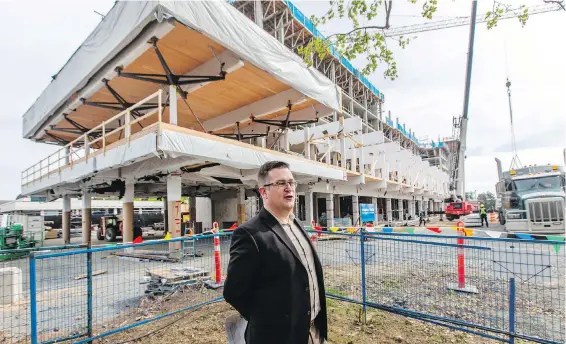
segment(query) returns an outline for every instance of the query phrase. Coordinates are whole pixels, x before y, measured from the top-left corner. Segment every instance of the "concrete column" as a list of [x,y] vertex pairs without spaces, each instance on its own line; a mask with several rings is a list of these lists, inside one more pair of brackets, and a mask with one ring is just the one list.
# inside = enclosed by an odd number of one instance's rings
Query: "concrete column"
[[85,189],[82,195],[82,243],[90,245],[91,243],[91,194]]
[[195,196],[191,196],[189,199],[189,207],[190,221],[194,223],[197,222],[197,217],[196,202],[196,198]]
[[134,185],[133,181],[128,180],[125,184],[125,190],[124,195],[122,199],[122,207],[123,211],[122,218],[123,222],[122,233],[122,239],[123,243],[129,243],[133,242],[134,238]]
[[416,212],[415,207],[415,200],[410,200],[409,203],[409,214],[414,220]]
[[334,225],[334,195],[332,194],[327,194],[326,197],[326,209],[327,223],[327,227],[333,227]]
[[386,209],[387,219],[390,224],[393,220],[392,202],[392,199],[390,198],[386,198]]
[[404,200],[400,199],[398,201],[398,216],[400,221],[404,221],[404,208],[403,201]]
[[359,203],[359,197],[356,195],[352,195],[352,214],[353,226],[361,226],[360,212]]
[[334,195],[334,217],[336,218],[340,218],[340,212],[341,214],[340,207],[340,195]]
[[169,97],[170,101],[169,110],[169,120],[170,124],[177,125],[178,123],[177,101],[177,91],[176,86],[172,85],[169,85]]
[[[318,222],[319,218],[318,199],[318,193],[313,192],[313,214],[313,220],[316,222]],[[307,224],[310,225],[310,222]]]
[[374,221],[373,225],[376,226],[378,223],[378,214],[377,203],[377,199],[376,197],[372,197],[372,205],[373,203],[375,213],[374,214]]
[[62,231],[63,239],[65,244],[70,244],[71,242],[70,230],[71,210],[71,197],[68,195],[64,195],[62,201],[63,201],[62,218]]
[[310,226],[312,221],[314,218],[313,214],[314,210],[313,203],[314,199],[313,196],[314,196],[312,191],[309,187],[309,190],[305,192],[305,220],[306,226]]
[[[168,229],[171,239],[176,238],[181,236],[181,221],[180,217],[181,209],[181,191],[182,185],[180,176],[175,176],[171,175],[167,177],[167,216],[168,214],[167,223]],[[175,242],[173,243],[169,243],[169,251],[172,258],[181,258],[181,242]]]
[[237,196],[237,216],[238,216],[237,220],[239,225],[243,224],[246,220],[246,216],[245,195],[245,189],[242,185],[238,187]]

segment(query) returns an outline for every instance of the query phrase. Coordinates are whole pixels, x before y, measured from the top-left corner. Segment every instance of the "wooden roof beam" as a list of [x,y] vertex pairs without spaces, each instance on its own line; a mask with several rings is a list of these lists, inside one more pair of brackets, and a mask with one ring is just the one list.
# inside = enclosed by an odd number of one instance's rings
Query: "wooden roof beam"
[[307,97],[294,89],[290,89],[280,93],[263,99],[256,102],[234,110],[203,122],[203,125],[206,131],[214,131],[226,128],[232,126],[237,122],[243,123],[251,120],[250,116],[254,116],[259,119],[261,117],[281,110],[287,108],[289,102],[294,105],[301,103],[307,100]]

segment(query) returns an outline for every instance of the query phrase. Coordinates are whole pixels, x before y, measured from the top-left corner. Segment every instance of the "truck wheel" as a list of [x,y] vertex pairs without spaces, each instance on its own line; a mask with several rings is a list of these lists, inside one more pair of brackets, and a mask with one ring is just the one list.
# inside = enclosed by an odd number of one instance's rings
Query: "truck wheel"
[[104,236],[101,229],[99,228],[97,231],[97,239],[100,240],[104,240]]
[[499,223],[502,225],[505,225],[506,222],[505,217],[503,213],[499,213],[498,215],[499,219]]
[[106,229],[105,236],[105,240],[109,242],[111,242],[115,241],[116,237],[116,229],[112,227],[110,227]]
[[142,236],[142,231],[141,227],[137,226],[135,227],[134,228],[134,241],[137,238]]

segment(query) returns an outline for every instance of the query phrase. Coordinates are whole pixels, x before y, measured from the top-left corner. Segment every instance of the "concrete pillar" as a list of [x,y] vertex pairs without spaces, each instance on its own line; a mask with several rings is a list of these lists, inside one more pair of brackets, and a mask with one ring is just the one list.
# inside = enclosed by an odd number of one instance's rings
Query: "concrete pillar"
[[353,222],[353,226],[361,226],[360,210],[359,205],[359,199],[357,195],[352,195],[352,212],[353,212],[352,216]]
[[190,221],[194,223],[197,221],[197,217],[196,202],[196,198],[195,196],[191,196],[189,199],[189,209]]
[[398,217],[400,221],[404,221],[404,208],[403,201],[404,200],[400,199],[398,201]]
[[125,186],[125,190],[124,195],[122,199],[122,212],[123,210],[122,218],[123,222],[122,226],[122,239],[123,243],[131,243],[135,239],[134,236],[134,181],[126,181]]
[[[168,228],[171,239],[181,237],[181,221],[180,217],[181,211],[181,191],[182,185],[181,180],[181,176],[175,176],[171,175],[167,177],[167,198]],[[174,242],[169,244],[170,257],[179,259],[181,256],[181,242]]]
[[377,202],[378,204],[377,199],[376,197],[372,197],[372,205],[373,203],[375,213],[374,214],[374,221],[373,225],[376,226],[378,223],[378,215]]
[[170,124],[177,125],[178,123],[177,101],[177,91],[176,86],[172,85],[169,85],[169,97],[170,101],[169,110],[169,120]]
[[64,195],[62,201],[63,201],[62,218],[62,231],[63,239],[65,244],[70,244],[71,242],[70,230],[71,210],[71,197],[68,195]]
[[313,214],[314,210],[313,203],[314,200],[313,195],[314,197],[312,190],[309,188],[310,189],[305,192],[305,220],[306,226],[310,226],[312,221],[314,218]]
[[[313,208],[313,220],[316,222],[318,222],[319,218],[318,199],[318,193],[313,192]],[[310,225],[310,222],[307,224]]]
[[334,216],[335,218],[339,218],[341,217],[340,204],[340,195],[334,195]]
[[387,219],[390,224],[393,220],[392,202],[392,199],[390,198],[386,198],[386,209]]
[[326,209],[327,223],[327,227],[333,227],[334,225],[334,195],[332,194],[327,194],[326,197]]
[[410,200],[409,203],[409,214],[414,220],[416,212],[415,208],[415,205],[416,201],[414,200]]
[[245,188],[244,186],[240,186],[238,187],[237,196],[237,220],[239,225],[243,224],[246,220],[246,215],[245,194]]
[[91,243],[91,194],[85,189],[82,195],[82,243],[90,245]]

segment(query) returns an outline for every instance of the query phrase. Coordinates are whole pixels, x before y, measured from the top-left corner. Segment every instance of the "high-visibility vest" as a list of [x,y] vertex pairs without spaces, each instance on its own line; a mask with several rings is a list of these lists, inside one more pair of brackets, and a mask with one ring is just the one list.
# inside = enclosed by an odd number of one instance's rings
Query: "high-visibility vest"
[[482,215],[486,215],[487,214],[485,208],[480,208],[480,214]]

